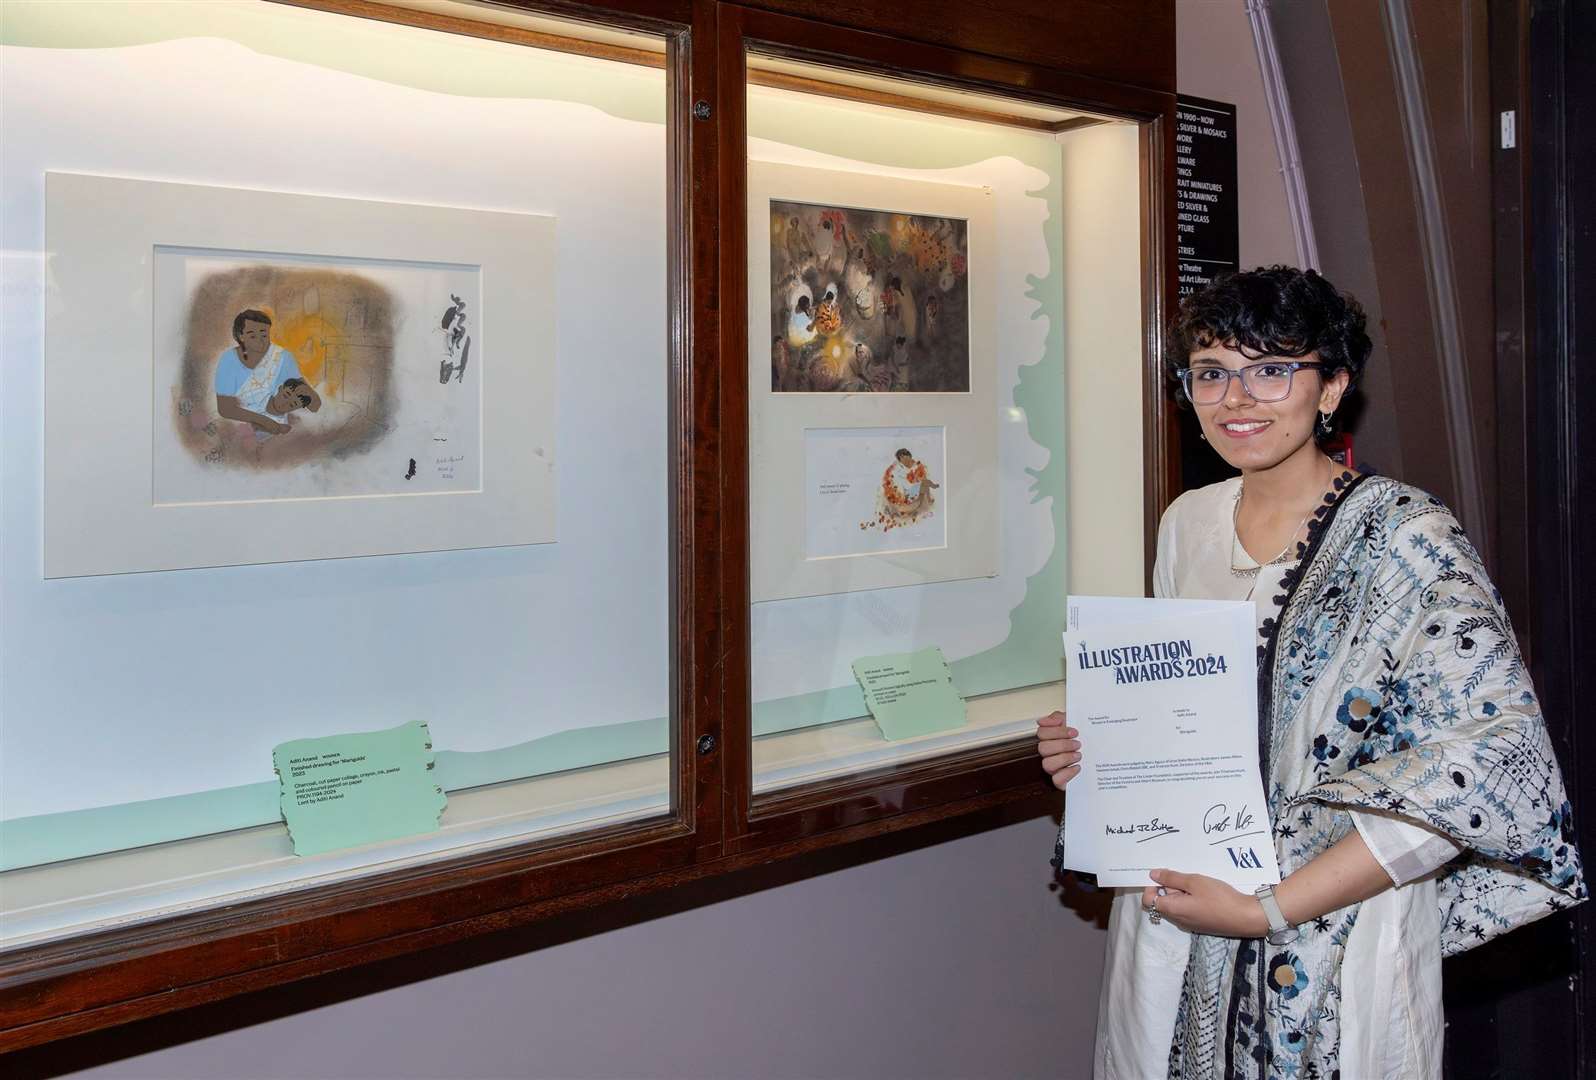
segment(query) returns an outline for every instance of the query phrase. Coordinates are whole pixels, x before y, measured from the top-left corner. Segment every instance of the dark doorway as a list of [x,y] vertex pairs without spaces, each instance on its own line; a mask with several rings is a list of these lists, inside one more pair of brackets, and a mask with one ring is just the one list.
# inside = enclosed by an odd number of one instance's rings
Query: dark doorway
[[[1591,282],[1596,266],[1596,208],[1578,183],[1596,170],[1596,85],[1588,61],[1596,51],[1596,5],[1579,0],[1490,0],[1492,104],[1498,136],[1493,162],[1500,502],[1498,578],[1519,630],[1576,811],[1581,850],[1589,862],[1596,850],[1596,745],[1580,728],[1596,692],[1595,652],[1586,614],[1596,598],[1596,474],[1586,464],[1596,453],[1596,387],[1578,374],[1596,370],[1596,309]],[[1446,962],[1447,1073],[1448,1077],[1584,1077],[1596,1075],[1590,1011],[1592,942],[1596,916],[1586,904]],[[1512,111],[1513,145],[1504,147],[1507,111]]]

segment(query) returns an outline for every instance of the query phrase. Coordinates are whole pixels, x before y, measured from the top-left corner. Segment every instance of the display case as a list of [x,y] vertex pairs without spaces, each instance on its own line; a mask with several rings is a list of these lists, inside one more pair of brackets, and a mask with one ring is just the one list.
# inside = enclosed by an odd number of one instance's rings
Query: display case
[[[1047,799],[1029,736],[1035,717],[1062,702],[1059,635],[1066,591],[1141,593],[1156,516],[1173,493],[1167,415],[1156,376],[1170,246],[1170,86],[1137,87],[1050,67],[710,0],[548,5],[331,0],[56,4],[16,0],[0,24],[6,297],[0,768],[0,1050],[85,1031],[996,803]],[[313,837],[294,810],[382,780],[375,742],[349,742],[314,789],[293,784],[343,736],[405,741],[420,786],[353,831]],[[858,663],[929,649],[947,686],[946,707],[883,720],[866,708]],[[1147,63],[1128,40],[1096,64]]]
[[[686,32],[568,22],[485,8],[320,10],[272,3],[9,5],[5,16],[6,483],[4,751],[0,756],[0,949],[34,965],[125,934],[196,933],[245,902],[282,911],[327,889],[357,899],[387,882],[569,851],[647,850],[651,870],[686,861],[693,814],[683,803],[681,658],[692,656],[691,541],[672,526],[691,501],[687,373],[684,149],[671,120],[682,109]],[[405,726],[418,729],[435,798],[414,835],[358,834],[314,855],[284,820],[273,748],[299,740]],[[317,789],[339,799],[362,782],[359,765]],[[252,332],[262,338],[254,404],[245,370]]]
[[[748,107],[751,680],[754,794],[986,746],[1032,732],[1035,717],[1063,705],[1059,643],[1067,582],[1089,577],[1097,591],[1139,591],[1144,563],[1137,545],[1103,543],[1140,527],[1141,289],[1137,125],[985,95],[940,93],[755,54],[751,56]],[[858,659],[928,650],[966,704],[945,716],[884,723],[866,709]],[[1069,509],[1076,499],[1099,507],[1077,539],[1084,551],[1111,552],[1118,564],[1070,573]],[[1088,465],[1133,494],[1108,503],[1076,488]],[[1066,355],[1083,359],[1075,380],[1066,379]],[[1092,431],[1086,417],[1112,419]]]
[[737,687],[751,709],[737,795],[750,840],[806,835],[823,823],[878,816],[1023,781],[1033,772],[1035,718],[1063,705],[1061,642],[1066,592],[1142,595],[1152,526],[1168,495],[1153,327],[1165,300],[1161,146],[1168,124],[1156,94],[1093,100],[1079,82],[968,63],[933,48],[917,51],[918,72],[880,40],[769,13],[728,11],[722,36],[747,90],[723,137],[745,142],[746,165],[723,193],[722,223],[743,222],[746,254],[722,354],[747,357],[733,391],[746,402],[747,576],[730,579],[749,605],[746,681]]

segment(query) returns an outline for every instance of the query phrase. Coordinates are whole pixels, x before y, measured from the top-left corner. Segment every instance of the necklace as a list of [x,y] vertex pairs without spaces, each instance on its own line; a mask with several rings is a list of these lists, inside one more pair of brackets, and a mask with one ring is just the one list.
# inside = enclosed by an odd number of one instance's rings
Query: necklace
[[1230,572],[1237,578],[1255,577],[1263,567],[1277,565],[1289,561],[1287,557],[1297,542],[1297,537],[1307,523],[1315,508],[1310,508],[1290,534],[1285,546],[1277,555],[1270,559],[1251,566],[1238,565],[1237,549],[1241,548],[1241,554],[1250,560],[1250,556],[1246,552],[1240,541],[1237,523],[1244,486],[1244,482],[1238,486],[1233,506],[1232,521],[1232,546]]

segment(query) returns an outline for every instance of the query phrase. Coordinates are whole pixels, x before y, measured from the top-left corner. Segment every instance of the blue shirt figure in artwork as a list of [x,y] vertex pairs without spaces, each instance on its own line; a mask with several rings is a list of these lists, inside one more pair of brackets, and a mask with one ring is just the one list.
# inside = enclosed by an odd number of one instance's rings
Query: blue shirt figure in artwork
[[294,354],[271,340],[271,316],[257,309],[245,309],[234,317],[232,331],[235,346],[221,353],[216,360],[215,389],[218,416],[248,424],[263,436],[289,432],[288,414],[302,407],[314,412],[320,410],[322,399],[316,390],[304,379]]

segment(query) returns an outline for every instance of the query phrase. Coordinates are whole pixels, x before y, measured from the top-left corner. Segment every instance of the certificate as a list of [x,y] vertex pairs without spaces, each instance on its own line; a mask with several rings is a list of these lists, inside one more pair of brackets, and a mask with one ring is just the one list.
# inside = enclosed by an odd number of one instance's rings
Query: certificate
[[1065,637],[1067,721],[1081,733],[1081,771],[1067,791],[1063,858],[1065,867],[1093,873],[1104,886],[1151,885],[1149,871],[1159,867],[1208,875],[1245,890],[1280,881],[1258,762],[1255,606],[1250,602],[1200,601],[1070,597]]

